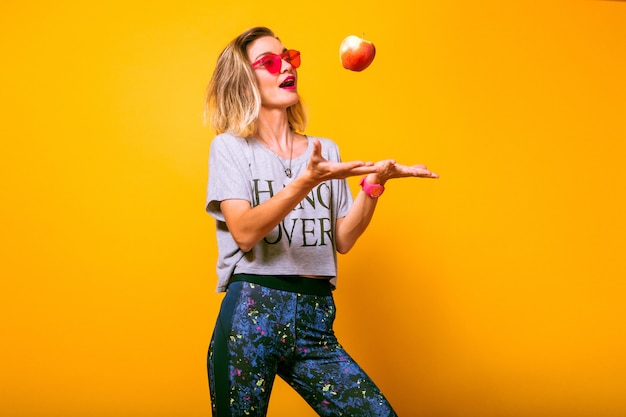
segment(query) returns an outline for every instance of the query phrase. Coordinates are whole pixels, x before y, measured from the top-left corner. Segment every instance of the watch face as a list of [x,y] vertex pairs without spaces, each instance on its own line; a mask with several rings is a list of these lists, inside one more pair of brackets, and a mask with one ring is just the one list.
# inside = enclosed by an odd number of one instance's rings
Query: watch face
[[373,197],[379,197],[383,192],[384,191],[383,187],[377,184],[376,185],[372,185],[369,191],[369,194]]
[[369,195],[371,197],[376,198],[383,194],[384,190],[384,186],[383,186],[379,184],[371,184],[366,182],[366,177],[363,177],[360,182],[359,184],[363,189],[363,191]]

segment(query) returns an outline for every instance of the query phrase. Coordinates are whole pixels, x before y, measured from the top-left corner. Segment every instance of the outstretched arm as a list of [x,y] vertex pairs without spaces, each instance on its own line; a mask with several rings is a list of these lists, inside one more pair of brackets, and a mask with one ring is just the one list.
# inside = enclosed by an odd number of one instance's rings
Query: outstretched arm
[[[371,197],[361,190],[358,194],[354,202],[347,215],[337,221],[336,230],[336,239],[337,251],[342,254],[348,252],[367,228],[373,216],[377,204],[378,198]],[[407,177],[434,178],[438,178],[438,175],[428,170],[425,165],[418,165],[408,166],[395,163],[393,160],[384,160],[375,164],[377,171],[368,175],[366,181],[372,184],[379,184],[384,185],[389,179]]]
[[317,184],[330,179],[341,179],[353,176],[369,174],[380,170],[373,163],[360,161],[346,162],[332,162],[323,158],[321,154],[321,145],[318,140],[314,140],[314,147],[312,155],[307,167],[303,173],[269,199],[255,207],[251,207],[249,202],[245,200],[225,200],[221,202],[220,207],[230,232],[242,251],[248,252],[262,239],[276,227],[309,193]]

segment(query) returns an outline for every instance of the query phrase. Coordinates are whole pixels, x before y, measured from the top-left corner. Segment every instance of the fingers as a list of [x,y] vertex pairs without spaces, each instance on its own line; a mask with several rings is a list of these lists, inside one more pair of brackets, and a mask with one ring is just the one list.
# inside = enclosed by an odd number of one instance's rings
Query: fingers
[[[429,178],[439,178],[439,175],[431,171],[423,164],[417,164],[412,166],[408,166],[399,164],[395,164],[391,167],[394,168],[388,176],[388,178],[414,177]],[[390,171],[386,170],[382,172],[388,173]]]
[[396,163],[396,161],[392,159],[386,159],[388,160],[383,160],[376,162],[375,166],[376,165],[382,170],[389,169],[393,167]]
[[438,174],[435,173],[427,169],[426,166],[422,165],[418,167],[416,167],[416,176],[424,178],[439,178]]
[[365,175],[377,172],[378,168],[371,162],[355,161],[348,162],[343,162],[335,164],[331,169],[332,174],[331,175],[335,178],[346,178],[354,176]]
[[377,167],[371,162],[353,161],[349,161],[351,162],[346,162],[342,163],[341,169],[351,174],[349,176],[355,175],[373,173],[378,171]]
[[321,152],[322,148],[320,141],[317,139],[313,139],[313,146],[312,157],[322,158]]

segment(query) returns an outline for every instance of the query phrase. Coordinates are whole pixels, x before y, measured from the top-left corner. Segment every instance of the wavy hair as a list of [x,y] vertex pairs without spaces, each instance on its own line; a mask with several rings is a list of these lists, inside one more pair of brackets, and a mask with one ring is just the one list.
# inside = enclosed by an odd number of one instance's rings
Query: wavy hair
[[[257,39],[268,36],[276,37],[272,31],[265,27],[254,27],[244,32],[229,43],[219,56],[207,90],[205,106],[205,115],[211,126],[218,134],[228,132],[241,137],[248,137],[256,133],[258,116],[261,108],[261,97],[254,71],[248,60],[247,51],[248,46]],[[295,131],[300,132],[304,131],[306,120],[305,110],[299,97],[298,102],[287,109],[288,121],[291,128]]]

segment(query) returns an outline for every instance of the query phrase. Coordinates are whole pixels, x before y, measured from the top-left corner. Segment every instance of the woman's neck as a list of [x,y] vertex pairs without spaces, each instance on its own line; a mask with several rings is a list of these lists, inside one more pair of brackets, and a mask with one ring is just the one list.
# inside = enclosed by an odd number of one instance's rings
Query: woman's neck
[[282,153],[283,150],[287,150],[292,146],[293,134],[289,125],[288,120],[285,113],[284,117],[259,117],[257,125],[257,131],[254,136],[262,141],[267,146]]

